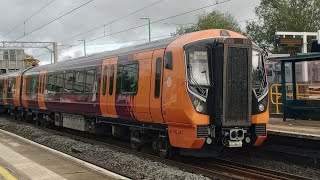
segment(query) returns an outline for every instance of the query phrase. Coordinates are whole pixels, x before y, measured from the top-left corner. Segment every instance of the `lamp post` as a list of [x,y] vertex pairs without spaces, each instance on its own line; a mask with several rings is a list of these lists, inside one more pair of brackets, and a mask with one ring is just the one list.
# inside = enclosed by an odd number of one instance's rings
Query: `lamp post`
[[149,36],[149,43],[151,40],[151,27],[150,18],[148,17],[143,17],[139,19],[144,19],[148,20],[148,24]]
[[86,41],[84,40],[77,40],[83,42],[84,46],[84,56],[86,56]]

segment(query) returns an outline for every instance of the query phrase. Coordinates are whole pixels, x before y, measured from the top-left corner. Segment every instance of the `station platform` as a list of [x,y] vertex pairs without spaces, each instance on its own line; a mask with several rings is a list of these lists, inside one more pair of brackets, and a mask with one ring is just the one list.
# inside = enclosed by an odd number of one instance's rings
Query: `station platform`
[[268,125],[267,126],[267,130],[268,134],[272,134],[276,135],[285,136],[291,137],[308,139],[315,140],[320,140],[320,121],[302,120],[286,119],[288,120],[284,122],[282,118],[273,118],[271,117]]
[[63,180],[67,179],[74,180],[103,179],[128,179],[124,177],[107,170],[101,168],[52,149],[30,141],[21,137],[2,130],[0,130],[0,180],[4,179],[9,180],[25,179],[44,180]]

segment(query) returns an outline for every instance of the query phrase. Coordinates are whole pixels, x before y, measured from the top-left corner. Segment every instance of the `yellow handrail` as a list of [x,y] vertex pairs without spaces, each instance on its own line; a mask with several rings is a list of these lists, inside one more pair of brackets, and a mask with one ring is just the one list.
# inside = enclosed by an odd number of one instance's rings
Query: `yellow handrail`
[[[312,84],[297,84],[296,87],[296,95],[297,99],[317,100],[320,100],[320,83],[316,83]],[[278,100],[282,97],[282,93],[280,92],[279,91],[279,87],[283,86],[280,84],[272,84],[270,88],[270,100],[272,104],[276,106],[276,114],[281,114],[279,108],[280,104],[281,105],[283,104]],[[287,98],[291,98],[293,97],[293,93],[287,93]],[[288,84],[285,86],[292,86],[292,84]],[[301,92],[301,90],[305,90],[305,93]]]

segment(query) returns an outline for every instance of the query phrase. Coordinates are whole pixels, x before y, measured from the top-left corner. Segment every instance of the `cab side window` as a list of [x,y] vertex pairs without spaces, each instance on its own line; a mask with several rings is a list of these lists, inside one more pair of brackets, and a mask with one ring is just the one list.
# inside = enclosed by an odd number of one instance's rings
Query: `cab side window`
[[169,51],[165,53],[165,68],[171,70],[173,69],[173,66],[172,53],[173,52]]

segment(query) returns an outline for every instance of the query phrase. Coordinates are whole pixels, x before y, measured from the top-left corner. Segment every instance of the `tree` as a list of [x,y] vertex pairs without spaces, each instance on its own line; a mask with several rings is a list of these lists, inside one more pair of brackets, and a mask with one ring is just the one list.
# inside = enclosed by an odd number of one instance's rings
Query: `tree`
[[199,15],[196,23],[188,27],[180,26],[177,28],[175,33],[172,33],[172,35],[181,35],[187,33],[203,30],[210,29],[225,29],[232,30],[237,32],[241,32],[240,26],[232,15],[228,13],[222,13],[219,11],[215,10],[210,13],[206,14]]
[[254,10],[259,20],[248,23],[246,27],[246,34],[252,38],[256,42],[261,46],[266,48],[274,52],[291,53],[300,51],[300,49],[294,48],[285,49],[281,49],[277,50],[274,45],[275,39],[276,38],[275,33],[277,31],[314,32],[320,29],[320,0],[261,0],[260,5]]
[[25,64],[26,67],[37,66],[35,67],[39,66],[39,60],[36,59],[31,55],[26,54],[26,58],[24,59],[25,63]]

